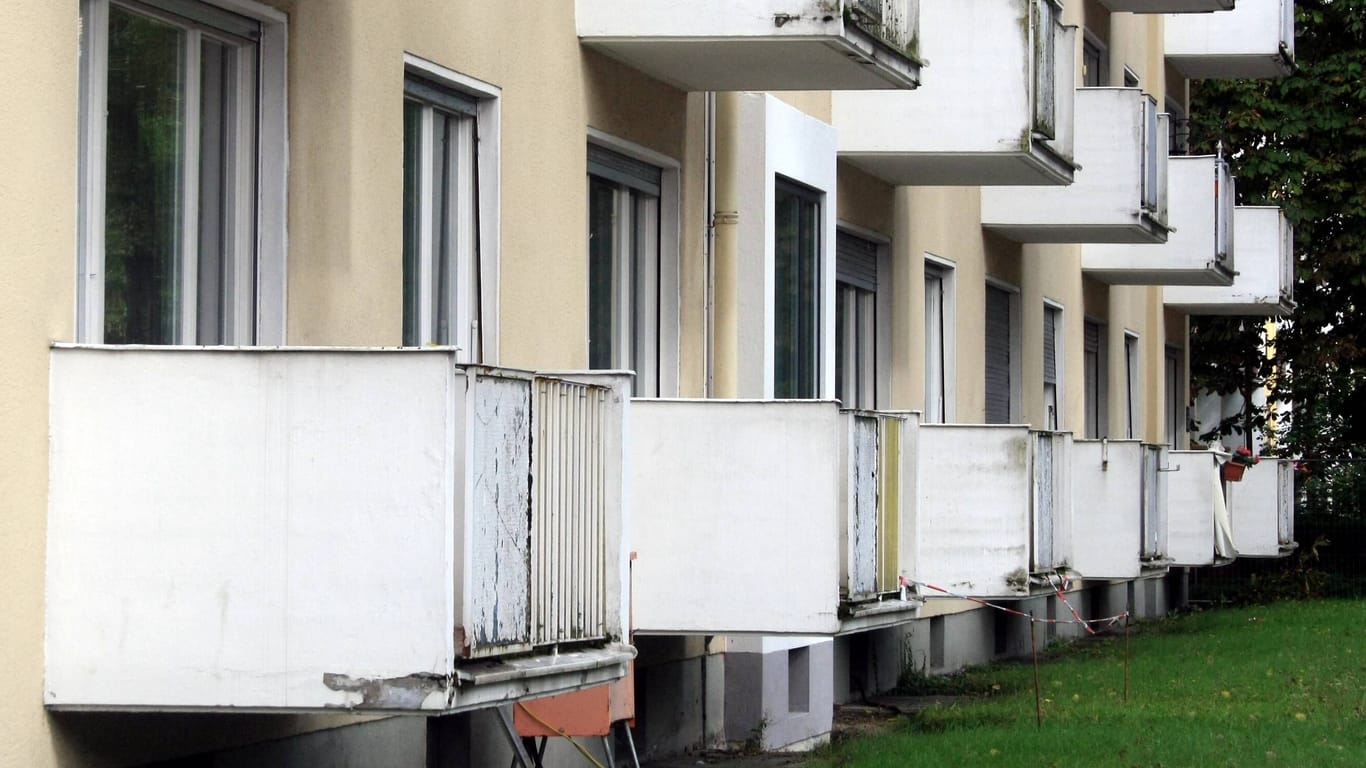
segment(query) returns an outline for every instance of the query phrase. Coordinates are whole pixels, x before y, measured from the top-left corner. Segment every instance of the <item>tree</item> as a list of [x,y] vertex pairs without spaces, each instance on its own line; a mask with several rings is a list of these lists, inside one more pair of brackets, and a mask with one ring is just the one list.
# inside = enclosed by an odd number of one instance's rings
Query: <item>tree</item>
[[[1292,317],[1277,321],[1274,361],[1281,366],[1267,405],[1291,404],[1293,417],[1280,439],[1289,450],[1307,458],[1325,486],[1358,475],[1354,466],[1337,460],[1366,457],[1361,447],[1366,433],[1366,324],[1357,312],[1366,308],[1366,77],[1366,0],[1298,0],[1296,26],[1297,71],[1283,80],[1199,81],[1193,86],[1192,142],[1208,153],[1220,142],[1232,161],[1240,203],[1280,205],[1295,229],[1297,309]],[[1273,369],[1264,351],[1262,323],[1236,318],[1200,317],[1192,321],[1193,386],[1223,393],[1254,390],[1269,378]],[[1247,396],[1247,412],[1240,425],[1223,424],[1225,435],[1266,421]]]

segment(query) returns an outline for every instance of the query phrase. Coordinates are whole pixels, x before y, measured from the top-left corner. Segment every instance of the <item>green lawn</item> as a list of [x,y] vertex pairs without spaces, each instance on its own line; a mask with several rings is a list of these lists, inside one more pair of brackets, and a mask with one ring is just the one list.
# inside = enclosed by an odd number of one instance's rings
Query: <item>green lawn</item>
[[1366,766],[1366,601],[1327,600],[1212,610],[1145,624],[1130,639],[1130,696],[1123,702],[1123,638],[1110,638],[1052,650],[1041,664],[1044,726],[1036,729],[1032,666],[1027,663],[971,669],[961,681],[964,689],[990,692],[969,704],[931,710],[880,735],[857,737],[833,746],[816,757],[812,766],[956,766],[960,765],[1089,767],[1096,766],[1199,766]]

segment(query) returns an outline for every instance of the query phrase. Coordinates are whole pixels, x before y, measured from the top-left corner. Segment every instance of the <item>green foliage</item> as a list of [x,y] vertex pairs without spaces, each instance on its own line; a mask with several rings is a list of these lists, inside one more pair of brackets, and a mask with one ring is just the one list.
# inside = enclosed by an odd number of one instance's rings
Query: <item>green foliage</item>
[[1218,766],[1275,765],[1366,766],[1366,601],[1313,601],[1201,612],[1143,625],[1130,642],[1130,694],[1127,703],[1123,695],[1124,639],[1118,636],[1080,643],[1049,658],[1041,668],[1044,723],[1036,730],[1032,670],[1027,663],[968,670],[965,677],[979,684],[999,684],[1006,693],[958,705],[931,709],[887,733],[855,738],[836,745],[811,764],[825,768],[860,768],[864,766]]
[[[1211,151],[1221,143],[1233,163],[1240,203],[1280,205],[1295,228],[1297,309],[1292,318],[1279,321],[1274,355],[1288,367],[1278,371],[1269,402],[1293,405],[1293,418],[1285,440],[1290,450],[1312,457],[1353,457],[1366,437],[1366,325],[1358,321],[1358,308],[1366,308],[1366,186],[1360,182],[1366,178],[1366,3],[1361,0],[1298,0],[1296,48],[1298,71],[1284,79],[1198,82],[1194,84],[1192,140],[1199,151]],[[1201,317],[1192,321],[1192,377],[1196,389],[1249,392],[1266,381],[1272,369],[1262,354],[1260,323],[1236,318]],[[1238,423],[1221,424],[1224,435],[1264,425],[1265,413],[1250,413]],[[1310,506],[1323,505],[1327,497],[1310,483]],[[1322,465],[1319,477],[1340,472],[1338,465]]]

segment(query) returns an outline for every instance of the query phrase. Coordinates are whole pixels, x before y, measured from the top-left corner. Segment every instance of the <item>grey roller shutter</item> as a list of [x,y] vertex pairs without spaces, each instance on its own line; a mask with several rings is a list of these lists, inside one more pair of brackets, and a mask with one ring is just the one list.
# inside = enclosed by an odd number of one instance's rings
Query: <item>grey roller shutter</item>
[[661,191],[662,170],[658,167],[594,144],[589,144],[587,148],[588,174],[612,181],[657,197]]
[[844,283],[869,291],[877,291],[877,244],[869,240],[840,230],[837,234],[836,265],[836,277],[838,282]]
[[1057,310],[1050,308],[1045,308],[1044,337],[1044,364],[1043,379],[1045,383],[1057,384],[1056,340],[1056,335],[1058,316]]
[[986,289],[985,389],[986,411],[986,422],[995,424],[1010,423],[1011,380],[1010,363],[1010,294],[1006,291],[989,286]]

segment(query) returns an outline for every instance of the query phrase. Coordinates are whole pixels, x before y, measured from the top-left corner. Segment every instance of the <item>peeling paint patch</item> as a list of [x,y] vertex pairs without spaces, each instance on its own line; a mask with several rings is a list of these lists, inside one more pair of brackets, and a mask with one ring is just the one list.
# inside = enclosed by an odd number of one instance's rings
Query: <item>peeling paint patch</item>
[[359,702],[354,701],[349,695],[347,703],[335,706],[351,709],[420,709],[425,700],[434,693],[444,694],[450,686],[448,677],[431,673],[421,673],[393,678],[360,678],[338,673],[324,673],[323,685],[333,691],[359,695]]

